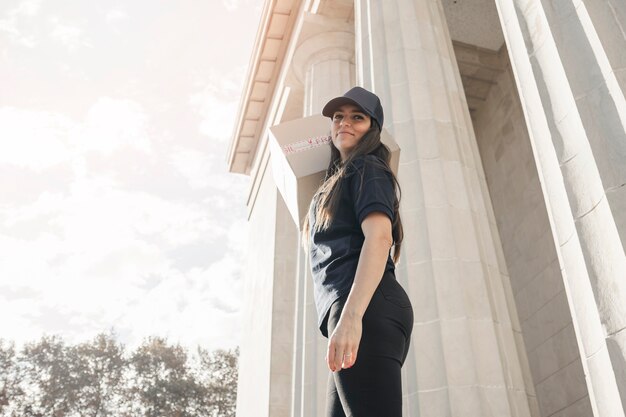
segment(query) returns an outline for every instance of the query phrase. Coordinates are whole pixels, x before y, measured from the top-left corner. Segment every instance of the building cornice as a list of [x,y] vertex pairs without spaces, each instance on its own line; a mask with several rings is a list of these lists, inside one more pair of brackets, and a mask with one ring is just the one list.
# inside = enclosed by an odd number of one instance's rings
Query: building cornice
[[267,0],[264,6],[246,79],[244,89],[239,107],[234,134],[227,153],[227,162],[230,172],[250,175],[251,167],[275,90],[276,83],[280,75],[282,65],[290,40],[290,36],[299,12],[301,3],[307,0]]

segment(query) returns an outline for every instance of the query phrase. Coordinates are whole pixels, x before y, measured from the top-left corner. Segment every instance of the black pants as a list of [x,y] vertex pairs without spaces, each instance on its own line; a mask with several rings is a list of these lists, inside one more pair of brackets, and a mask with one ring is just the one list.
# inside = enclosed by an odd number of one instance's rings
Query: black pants
[[[401,368],[406,358],[410,342],[410,337],[413,324],[413,312],[410,301],[406,293],[396,280],[393,273],[385,273],[363,317],[362,335],[355,365],[350,368],[329,373],[326,417],[402,417],[402,399]],[[339,319],[347,297],[342,297],[332,305],[327,318],[327,334],[331,335]]]

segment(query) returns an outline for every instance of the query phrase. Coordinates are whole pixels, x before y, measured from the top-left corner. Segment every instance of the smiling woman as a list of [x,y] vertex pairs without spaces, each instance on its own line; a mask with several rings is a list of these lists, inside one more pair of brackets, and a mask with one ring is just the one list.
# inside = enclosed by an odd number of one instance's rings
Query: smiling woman
[[326,417],[367,416],[402,417],[401,369],[408,352],[413,321],[413,312],[410,300],[395,278],[395,264],[399,256],[403,233],[399,210],[398,181],[389,166],[391,152],[381,141],[383,110],[379,98],[363,88],[357,87],[328,102],[321,113],[331,118],[331,159],[324,182],[314,196],[304,225],[303,242],[309,253],[320,332],[328,339],[326,360],[329,371]]

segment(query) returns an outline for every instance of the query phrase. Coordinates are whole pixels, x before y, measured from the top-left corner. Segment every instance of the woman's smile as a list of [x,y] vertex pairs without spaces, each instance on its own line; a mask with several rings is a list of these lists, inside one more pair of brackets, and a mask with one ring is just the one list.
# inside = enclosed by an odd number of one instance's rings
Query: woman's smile
[[371,126],[371,119],[360,107],[350,104],[346,104],[339,107],[333,114],[331,128],[331,135],[334,146],[339,150],[342,160],[346,159],[347,155],[351,152]]

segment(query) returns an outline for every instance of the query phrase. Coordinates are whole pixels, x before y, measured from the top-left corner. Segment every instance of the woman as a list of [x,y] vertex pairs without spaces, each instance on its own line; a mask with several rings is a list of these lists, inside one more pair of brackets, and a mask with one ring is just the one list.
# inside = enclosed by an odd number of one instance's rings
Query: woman
[[331,159],[324,182],[313,198],[303,229],[303,241],[310,257],[319,327],[323,335],[329,339],[326,358],[330,372],[328,384],[327,416],[384,417],[402,417],[401,369],[407,354],[413,322],[413,311],[408,297],[395,278],[395,263],[398,259],[403,235],[399,211],[399,184],[389,166],[390,152],[380,139],[384,116],[379,97],[362,88],[355,87],[342,96],[329,100],[321,114],[331,118]]

